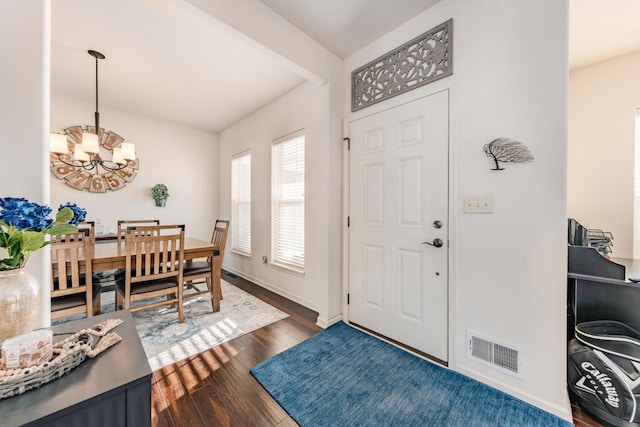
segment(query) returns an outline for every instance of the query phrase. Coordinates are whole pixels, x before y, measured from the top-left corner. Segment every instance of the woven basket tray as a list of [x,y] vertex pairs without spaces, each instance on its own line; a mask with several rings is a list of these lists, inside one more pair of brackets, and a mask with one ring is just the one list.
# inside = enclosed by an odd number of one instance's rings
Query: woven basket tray
[[79,365],[88,357],[94,357],[122,339],[116,333],[106,333],[123,322],[119,319],[110,319],[90,329],[85,329],[60,342],[54,344],[51,358],[46,362],[23,369],[3,369],[0,365],[0,399],[11,397],[39,387],[64,375]]
[[[37,388],[66,374],[85,360],[88,355],[83,351],[61,352],[60,349],[54,349],[54,352],[50,360],[42,364],[23,369],[18,369],[3,371],[0,372],[5,374],[0,377],[0,399],[2,399],[23,393],[31,389]],[[93,337],[89,335],[84,335],[79,342],[74,343],[79,346],[83,344],[92,346],[93,342]]]

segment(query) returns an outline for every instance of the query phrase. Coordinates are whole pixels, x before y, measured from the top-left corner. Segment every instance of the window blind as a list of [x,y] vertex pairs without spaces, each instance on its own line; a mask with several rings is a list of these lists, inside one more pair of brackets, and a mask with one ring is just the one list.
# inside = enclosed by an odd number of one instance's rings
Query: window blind
[[304,272],[305,234],[305,137],[303,133],[299,132],[293,135],[275,141],[272,147],[272,207],[271,230],[271,254],[272,262],[299,272]]
[[232,240],[232,251],[239,254],[249,256],[251,255],[251,153],[244,153],[236,156],[232,159],[231,171],[232,175],[231,203],[232,205],[232,224],[231,228]]
[[635,148],[634,171],[634,209],[633,254],[633,258],[640,258],[640,109],[636,109],[635,124]]

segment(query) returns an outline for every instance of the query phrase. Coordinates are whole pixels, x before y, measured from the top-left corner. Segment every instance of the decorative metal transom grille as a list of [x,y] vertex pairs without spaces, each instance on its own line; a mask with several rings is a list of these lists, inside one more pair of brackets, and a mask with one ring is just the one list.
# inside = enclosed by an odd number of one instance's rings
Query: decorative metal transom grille
[[419,87],[452,74],[452,18],[412,40],[363,66],[352,72],[352,112],[356,111],[389,98]]

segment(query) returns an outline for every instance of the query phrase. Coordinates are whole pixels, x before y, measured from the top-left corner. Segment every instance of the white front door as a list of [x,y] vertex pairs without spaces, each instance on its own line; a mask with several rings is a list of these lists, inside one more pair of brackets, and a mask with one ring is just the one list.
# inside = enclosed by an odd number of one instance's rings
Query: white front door
[[449,91],[442,91],[424,98],[351,122],[349,128],[350,145],[349,280],[349,321],[367,328],[446,362],[448,358],[448,148]]

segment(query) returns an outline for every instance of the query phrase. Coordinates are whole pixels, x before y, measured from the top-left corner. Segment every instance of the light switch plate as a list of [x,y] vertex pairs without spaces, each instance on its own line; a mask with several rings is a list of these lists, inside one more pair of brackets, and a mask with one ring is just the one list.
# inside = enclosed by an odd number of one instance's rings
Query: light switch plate
[[477,213],[488,214],[494,212],[494,195],[483,195],[481,196],[464,196],[464,213]]

